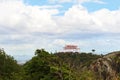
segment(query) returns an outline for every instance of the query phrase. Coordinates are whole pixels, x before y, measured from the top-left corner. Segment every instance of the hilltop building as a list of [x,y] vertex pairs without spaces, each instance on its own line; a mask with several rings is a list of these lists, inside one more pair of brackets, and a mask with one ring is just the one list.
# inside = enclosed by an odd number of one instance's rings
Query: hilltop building
[[80,52],[80,47],[79,49],[77,45],[65,45],[65,47],[63,47],[63,52]]

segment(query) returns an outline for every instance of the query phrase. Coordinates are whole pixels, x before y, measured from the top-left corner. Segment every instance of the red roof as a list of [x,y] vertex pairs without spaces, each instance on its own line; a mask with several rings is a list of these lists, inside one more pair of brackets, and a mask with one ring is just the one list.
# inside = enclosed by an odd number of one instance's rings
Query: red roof
[[63,48],[66,50],[67,49],[77,49],[79,48],[75,45],[67,45]]

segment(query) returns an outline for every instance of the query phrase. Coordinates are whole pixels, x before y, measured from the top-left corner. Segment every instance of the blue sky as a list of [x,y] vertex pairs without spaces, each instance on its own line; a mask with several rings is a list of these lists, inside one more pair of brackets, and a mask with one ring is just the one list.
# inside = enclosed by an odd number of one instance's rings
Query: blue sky
[[[80,3],[81,4],[88,9],[88,11],[92,12],[93,11],[100,10],[98,9],[106,8],[110,10],[115,10],[119,8],[120,7],[120,3],[119,5],[120,1],[118,0],[102,0],[100,1],[104,3],[100,3],[94,2],[92,0],[90,1],[86,2],[88,1],[86,1],[82,3]],[[73,2],[74,0],[73,1],[69,0],[72,2],[68,2],[62,3],[57,2],[57,0],[54,1],[56,2],[52,3],[48,0],[24,0],[25,3],[35,6],[36,5],[42,6],[45,5],[57,5],[55,4],[59,5],[58,4],[63,6],[63,8],[61,9],[65,10],[69,9],[72,5],[77,4],[79,4],[79,3],[75,3]]]
[[120,42],[120,30],[119,32],[120,26],[120,0],[8,0],[4,1],[4,0],[0,2],[0,11],[1,9],[0,18],[0,47],[5,49],[5,51],[9,54],[14,56],[19,55],[26,55],[30,56],[34,55],[34,51],[39,48],[44,48],[48,51],[50,52],[61,51],[63,47],[67,44],[72,44],[77,45],[80,47],[80,51],[87,52],[91,52],[92,48],[96,49],[96,53],[99,54],[103,53],[104,54],[108,53],[108,52],[120,50],[120,46],[119,48]]
[[116,10],[120,7],[120,3],[119,5],[120,1],[118,0],[101,0],[105,3],[103,4],[97,4],[90,2],[91,3],[87,2],[89,3],[83,3],[83,6],[87,7],[88,11],[92,12],[93,11],[100,10],[98,9],[106,8],[110,10]]

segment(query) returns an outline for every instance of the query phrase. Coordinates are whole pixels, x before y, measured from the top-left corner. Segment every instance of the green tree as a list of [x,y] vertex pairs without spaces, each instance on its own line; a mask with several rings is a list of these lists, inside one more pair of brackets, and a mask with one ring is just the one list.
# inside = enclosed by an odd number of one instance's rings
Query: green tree
[[[6,54],[4,50],[2,49],[0,49],[0,78],[4,80],[15,80],[12,78],[16,77],[12,75],[14,74],[18,74],[21,75],[19,74],[20,70],[20,66],[18,65],[16,60],[14,60],[14,58]],[[18,79],[17,78],[17,80],[18,80]]]
[[62,63],[62,61],[56,56],[52,54],[48,54],[50,53],[48,52],[43,49],[37,49],[35,52],[35,56],[30,60],[24,64],[25,75],[26,75],[24,79],[27,80],[69,80],[70,77],[72,80],[72,76],[73,75],[69,74],[69,70],[70,71],[68,66],[66,64]]
[[93,54],[96,50],[94,49],[92,49]]

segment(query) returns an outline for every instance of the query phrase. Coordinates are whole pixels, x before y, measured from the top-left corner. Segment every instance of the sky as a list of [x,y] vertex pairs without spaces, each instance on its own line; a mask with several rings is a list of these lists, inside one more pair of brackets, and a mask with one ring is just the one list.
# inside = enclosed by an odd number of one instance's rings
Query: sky
[[0,48],[4,48],[7,54],[14,55],[34,55],[35,50],[43,48],[50,52],[61,51],[64,46],[68,44],[70,44],[77,45],[80,49],[81,52],[91,52],[92,49],[95,49],[97,54],[105,54],[112,51],[116,51],[120,50],[120,29],[120,0],[0,0]]

